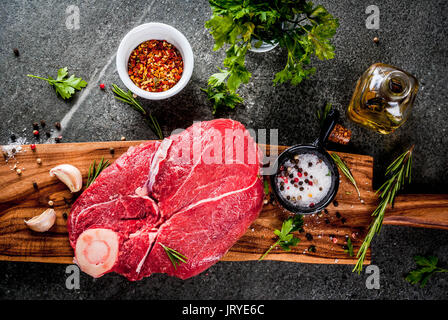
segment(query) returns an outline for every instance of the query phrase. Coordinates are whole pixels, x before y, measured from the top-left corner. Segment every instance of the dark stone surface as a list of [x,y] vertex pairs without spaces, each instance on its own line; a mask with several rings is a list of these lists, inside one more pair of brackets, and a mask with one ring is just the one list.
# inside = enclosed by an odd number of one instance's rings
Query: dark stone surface
[[[114,101],[112,92],[98,89],[99,82],[121,84],[115,66],[115,53],[121,39],[131,28],[145,22],[155,21],[167,23],[181,30],[192,44],[195,57],[195,69],[190,83],[180,94],[168,100],[144,103],[159,119],[166,135],[176,128],[185,128],[195,120],[213,119],[210,106],[200,88],[205,87],[208,76],[221,64],[223,52],[212,52],[212,38],[203,26],[211,13],[206,1],[122,1],[118,2],[70,1],[19,1],[2,3],[0,14],[0,144],[7,144],[12,133],[33,142],[32,122],[45,119],[50,129],[55,121],[62,121],[70,110],[75,111],[63,131],[63,142],[116,140],[123,136],[129,139],[154,139],[155,135],[149,131],[137,113],[124,104]],[[240,90],[247,104],[231,111],[225,110],[218,115],[238,120],[251,128],[279,128],[281,145],[313,141],[318,132],[315,116],[316,109],[329,101],[343,114],[352,94],[356,80],[369,65],[376,62],[390,63],[410,72],[420,80],[421,86],[411,117],[405,125],[392,135],[382,136],[352,124],[343,117],[343,123],[353,130],[353,139],[349,151],[375,156],[375,186],[380,183],[387,163],[411,144],[416,144],[414,172],[414,182],[407,192],[424,193],[447,193],[448,165],[445,154],[448,150],[447,73],[448,6],[446,1],[377,1],[381,14],[380,30],[367,30],[365,25],[367,1],[319,1],[341,20],[335,40],[336,58],[330,61],[314,61],[317,74],[299,86],[281,85],[274,88],[271,83],[274,73],[282,68],[285,58],[284,52],[279,49],[263,54],[250,53],[247,62],[253,76],[250,83]],[[82,274],[80,291],[71,291],[65,288],[65,266],[30,263],[0,262],[0,298],[77,299],[105,298],[142,299],[376,299],[448,299],[448,279],[446,275],[436,275],[424,289],[405,283],[402,276],[414,267],[412,257],[416,254],[437,254],[446,266],[448,253],[448,232],[442,231],[385,226],[373,244],[373,263],[381,269],[381,290],[367,290],[365,284],[366,275],[351,274],[351,266],[298,264],[277,262],[221,262],[197,277],[184,281],[162,275],[156,275],[136,283],[130,283],[118,275],[110,274],[96,280]],[[54,74],[63,66],[89,82],[89,86],[68,102],[61,100],[45,82],[25,77],[28,73],[45,76]],[[79,5],[81,21],[79,30],[67,30],[65,23],[67,5]],[[376,35],[380,38],[379,45],[371,41]],[[19,48],[20,57],[15,57],[13,48]],[[45,135],[41,135],[40,142],[45,142]]]

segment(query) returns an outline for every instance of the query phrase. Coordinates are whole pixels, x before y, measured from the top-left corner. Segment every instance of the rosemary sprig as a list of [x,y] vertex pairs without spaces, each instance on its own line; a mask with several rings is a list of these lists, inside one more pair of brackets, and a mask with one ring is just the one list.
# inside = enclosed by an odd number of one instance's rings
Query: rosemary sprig
[[186,263],[187,257],[175,250],[166,246],[161,243],[159,243],[165,251],[168,257],[172,263],[174,267],[174,269],[177,269],[177,266],[181,263]]
[[151,129],[158,137],[160,139],[164,139],[163,134],[159,124],[155,117],[153,117],[151,113],[146,111],[141,105],[133,96],[132,92],[129,90],[126,92],[115,84],[112,84],[113,89],[111,90],[116,94],[115,98],[120,101],[121,101],[130,105],[143,116],[145,121]]
[[357,184],[350,170],[343,160],[335,153],[330,153],[330,155],[333,159],[339,168],[354,186],[355,187],[358,194],[358,197],[361,198],[360,192],[358,188]]
[[410,184],[411,178],[412,158],[414,146],[412,147],[395,159],[388,167],[385,175],[388,179],[375,193],[381,193],[379,197],[381,200],[379,204],[372,214],[374,219],[370,226],[369,230],[357,254],[358,261],[353,270],[358,272],[358,275],[362,270],[364,261],[366,254],[374,235],[381,231],[384,215],[389,203],[393,207],[396,194],[404,185],[406,181]]
[[96,160],[94,160],[91,164],[89,168],[88,175],[87,183],[86,184],[86,188],[90,186],[104,169],[108,167],[110,165],[109,160],[108,160],[104,162],[104,158],[103,156],[101,160],[98,165],[97,167],[96,164]]
[[320,125],[322,127],[325,120],[328,114],[332,108],[332,104],[328,102],[327,102],[325,106],[320,111],[319,108],[316,112],[317,117]]

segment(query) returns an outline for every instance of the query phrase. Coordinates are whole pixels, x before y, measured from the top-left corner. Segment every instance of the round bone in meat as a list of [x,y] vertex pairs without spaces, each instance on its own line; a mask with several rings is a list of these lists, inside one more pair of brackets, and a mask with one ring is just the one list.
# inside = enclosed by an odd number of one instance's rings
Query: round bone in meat
[[118,237],[117,233],[109,229],[96,228],[94,229],[88,229],[81,234],[77,240],[76,244],[75,255],[76,261],[81,270],[95,278],[102,276],[105,273],[111,270],[118,258],[119,237]]

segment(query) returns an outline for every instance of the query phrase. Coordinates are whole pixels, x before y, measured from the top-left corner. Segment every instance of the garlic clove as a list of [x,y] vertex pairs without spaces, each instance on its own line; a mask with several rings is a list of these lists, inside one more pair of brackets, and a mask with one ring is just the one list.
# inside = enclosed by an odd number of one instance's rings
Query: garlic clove
[[81,190],[82,186],[82,177],[81,173],[78,168],[72,165],[67,164],[63,164],[55,167],[50,170],[50,176],[55,176],[64,183],[65,183],[72,193]]
[[54,209],[49,208],[39,215],[34,217],[29,220],[24,221],[27,226],[32,230],[38,232],[45,232],[49,230],[54,224],[56,219],[56,215]]

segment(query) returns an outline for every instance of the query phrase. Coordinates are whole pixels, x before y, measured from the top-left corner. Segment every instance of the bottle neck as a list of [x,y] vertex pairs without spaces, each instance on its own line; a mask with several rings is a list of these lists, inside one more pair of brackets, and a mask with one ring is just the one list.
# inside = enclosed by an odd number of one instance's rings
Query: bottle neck
[[382,93],[392,100],[400,100],[406,97],[410,93],[411,89],[411,83],[409,77],[404,72],[398,71],[393,71],[388,74],[385,79],[382,85],[381,89]]

